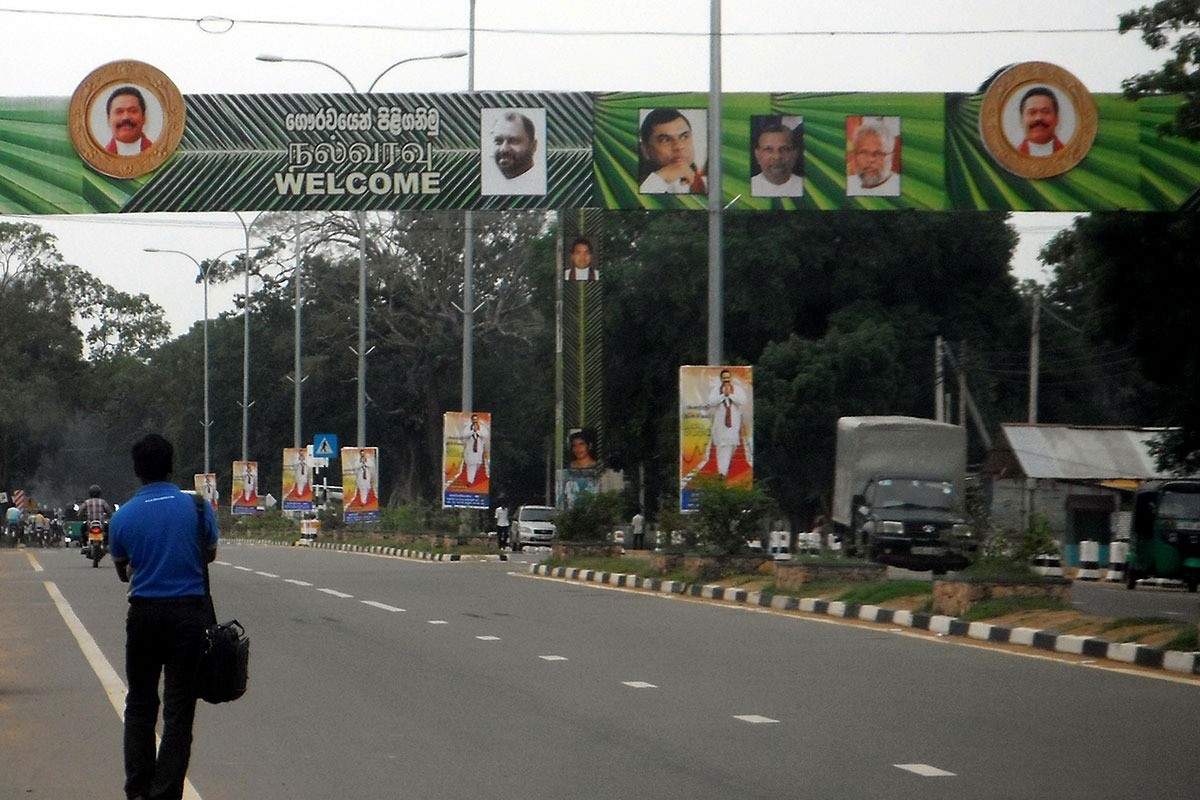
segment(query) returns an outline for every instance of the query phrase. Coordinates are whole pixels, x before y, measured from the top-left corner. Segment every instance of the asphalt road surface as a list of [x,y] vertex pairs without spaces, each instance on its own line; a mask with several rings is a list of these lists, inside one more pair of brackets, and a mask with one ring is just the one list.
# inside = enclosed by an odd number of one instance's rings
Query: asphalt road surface
[[[229,544],[222,547],[212,574],[219,617],[242,620],[252,637],[251,690],[236,704],[199,707],[188,796],[208,800],[415,798],[425,800],[651,797],[726,798],[1192,798],[1200,779],[1195,743],[1200,684],[1180,678],[1025,652],[1007,651],[881,627],[859,626],[529,577],[520,564],[422,562],[328,551]],[[120,798],[121,694],[125,600],[108,558],[97,571],[73,550],[0,551],[0,798]]]

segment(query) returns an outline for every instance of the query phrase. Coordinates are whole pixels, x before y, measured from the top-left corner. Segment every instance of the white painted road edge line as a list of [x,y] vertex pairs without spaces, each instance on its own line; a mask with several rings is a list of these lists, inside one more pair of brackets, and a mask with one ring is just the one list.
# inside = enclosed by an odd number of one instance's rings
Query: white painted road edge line
[[[98,645],[71,607],[55,583],[47,581],[44,585],[81,650],[100,682],[111,704],[123,723],[125,699],[127,690],[122,680],[100,649]],[[203,800],[189,780],[185,779],[184,791],[183,800]]]
[[372,607],[391,612],[402,612],[406,609],[396,607],[375,601],[367,600],[363,600],[361,603]]
[[954,777],[955,773],[950,772],[936,768],[926,764],[895,764],[894,766],[900,769],[905,770],[924,777]]

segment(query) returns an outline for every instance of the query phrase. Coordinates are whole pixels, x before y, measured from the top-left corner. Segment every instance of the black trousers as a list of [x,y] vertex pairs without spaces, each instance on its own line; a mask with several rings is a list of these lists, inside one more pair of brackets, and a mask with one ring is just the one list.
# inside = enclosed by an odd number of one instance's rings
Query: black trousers
[[[124,727],[125,793],[128,798],[181,799],[190,756],[196,699],[196,673],[203,645],[203,631],[212,617],[208,599],[201,597],[161,599],[132,598],[127,618],[126,675],[128,686]],[[160,705],[159,688],[160,675],[163,679],[162,711],[163,723],[161,746],[155,752],[155,730]]]

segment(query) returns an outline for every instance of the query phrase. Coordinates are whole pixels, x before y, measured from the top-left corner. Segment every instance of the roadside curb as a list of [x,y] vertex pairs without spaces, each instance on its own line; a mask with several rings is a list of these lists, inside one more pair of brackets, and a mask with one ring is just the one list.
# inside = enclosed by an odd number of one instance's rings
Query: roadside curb
[[[487,555],[470,555],[466,556],[456,553],[432,553],[428,551],[379,546],[367,546],[332,543],[315,543],[306,547],[352,553],[373,554],[417,560],[445,562],[490,561],[508,561],[507,554]],[[295,543],[245,539],[222,540],[227,543],[233,543],[287,547],[295,547]]]
[[1013,628],[951,617],[811,598],[800,598],[732,588],[714,584],[693,584],[570,567],[551,567],[534,563],[529,569],[532,575],[572,580],[749,605],[780,611],[794,611],[912,628],[941,635],[963,637],[985,642],[1025,646],[1046,651],[1112,660],[1149,668],[1161,669],[1184,674],[1200,674],[1200,653],[1162,650],[1134,643],[1111,642],[1101,638],[1069,635],[1023,627]]

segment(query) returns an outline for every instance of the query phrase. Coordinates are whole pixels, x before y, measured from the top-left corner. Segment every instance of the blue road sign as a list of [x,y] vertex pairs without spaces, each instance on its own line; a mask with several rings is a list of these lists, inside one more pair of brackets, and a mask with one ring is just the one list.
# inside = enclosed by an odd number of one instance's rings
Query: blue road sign
[[337,435],[324,433],[314,435],[313,452],[314,457],[329,458],[337,458],[339,455]]

